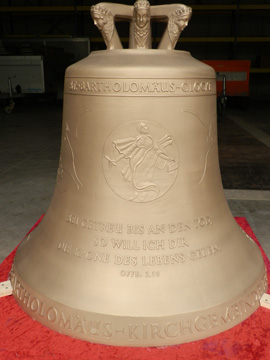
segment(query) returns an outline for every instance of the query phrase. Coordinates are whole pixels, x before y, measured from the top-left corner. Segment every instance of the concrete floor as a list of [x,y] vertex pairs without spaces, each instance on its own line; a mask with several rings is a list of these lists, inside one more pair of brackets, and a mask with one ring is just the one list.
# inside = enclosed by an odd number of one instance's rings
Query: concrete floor
[[[9,254],[40,217],[46,211],[53,193],[59,158],[61,132],[62,104],[54,101],[49,102],[44,100],[32,101],[27,100],[21,104],[16,104],[14,111],[8,115],[4,113],[4,106],[0,110],[0,172],[1,176],[0,181],[0,263]],[[270,257],[269,221],[270,209],[270,190],[248,190],[247,189],[224,189],[230,207],[234,216],[242,216],[246,218],[268,256]],[[269,107],[263,107],[252,103],[248,111],[229,109],[227,116],[245,131],[267,146],[268,154],[268,169],[270,162],[270,140]]]

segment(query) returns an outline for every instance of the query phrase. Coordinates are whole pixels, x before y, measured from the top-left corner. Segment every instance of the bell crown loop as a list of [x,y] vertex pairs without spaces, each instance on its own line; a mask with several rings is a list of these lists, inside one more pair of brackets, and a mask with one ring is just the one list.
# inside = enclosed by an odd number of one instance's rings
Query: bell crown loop
[[156,21],[167,22],[167,26],[159,44],[158,49],[173,50],[182,32],[188,24],[192,14],[192,9],[184,4],[175,4],[151,6],[147,0],[137,0],[133,6],[111,3],[101,3],[92,6],[90,11],[94,22],[100,31],[107,47],[107,50],[123,49],[115,24],[116,21],[127,21],[130,23],[129,40],[129,49],[148,49],[152,48],[151,29],[151,21]]

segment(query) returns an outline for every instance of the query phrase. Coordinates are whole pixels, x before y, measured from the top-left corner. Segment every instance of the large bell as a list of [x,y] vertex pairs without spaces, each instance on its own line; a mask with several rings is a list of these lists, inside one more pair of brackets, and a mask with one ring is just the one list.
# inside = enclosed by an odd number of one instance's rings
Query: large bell
[[[98,343],[131,346],[157,346],[175,344],[201,339],[228,329],[241,322],[253,313],[259,306],[259,300],[266,288],[266,277],[264,263],[259,249],[235,222],[224,196],[219,168],[217,142],[215,73],[212,68],[196,60],[187,52],[173,50],[178,37],[191,16],[191,9],[183,5],[150,6],[147,1],[137,1],[134,6],[101,3],[92,8],[92,15],[106,42],[108,50],[96,52],[66,69],[61,153],[54,195],[49,208],[40,225],[21,244],[16,254],[11,273],[14,296],[19,305],[34,319],[54,330],[78,338]],[[158,21],[168,19],[168,26],[157,50],[149,49],[150,19]],[[114,25],[114,18],[131,21],[130,48],[123,50]],[[110,23],[110,29],[103,25]]]

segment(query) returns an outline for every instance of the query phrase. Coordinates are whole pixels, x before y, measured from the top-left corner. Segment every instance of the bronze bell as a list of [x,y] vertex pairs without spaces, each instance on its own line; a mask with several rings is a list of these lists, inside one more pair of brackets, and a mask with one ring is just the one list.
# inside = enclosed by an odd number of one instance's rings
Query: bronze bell
[[[100,29],[108,49],[104,51],[97,51],[67,69],[65,78],[62,141],[57,181],[49,209],[41,223],[21,244],[16,254],[11,273],[14,296],[20,307],[34,319],[55,331],[95,343],[131,346],[158,346],[182,343],[204,338],[224,331],[243,321],[259,307],[259,300],[267,285],[264,263],[258,247],[239,227],[232,216],[223,192],[218,159],[216,113],[216,82],[214,70],[191,56],[188,52],[173,50],[178,38],[191,16],[191,9],[184,5],[151,6],[146,0],[139,0],[132,6],[104,3],[92,7],[91,12],[96,25]],[[151,49],[151,33],[150,20],[168,22],[158,49]],[[115,20],[130,21],[130,49],[123,49],[114,24]]]

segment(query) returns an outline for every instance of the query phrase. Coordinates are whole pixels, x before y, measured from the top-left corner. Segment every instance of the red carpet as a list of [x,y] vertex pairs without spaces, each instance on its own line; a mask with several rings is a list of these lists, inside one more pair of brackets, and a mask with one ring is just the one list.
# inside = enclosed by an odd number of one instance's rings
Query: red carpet
[[[270,310],[261,307],[250,317],[242,323],[227,331],[203,340],[181,345],[159,348],[134,348],[99,345],[81,341],[54,332],[34,321],[19,308],[12,296],[0,298],[0,359],[26,359],[83,360],[196,360],[205,359],[222,360],[226,359],[235,360],[270,360]],[[245,218],[236,218],[236,220],[249,236],[253,238],[261,249],[267,269],[268,277],[268,283],[270,283],[270,263]],[[3,262],[0,266],[0,281],[7,280],[16,248]]]

